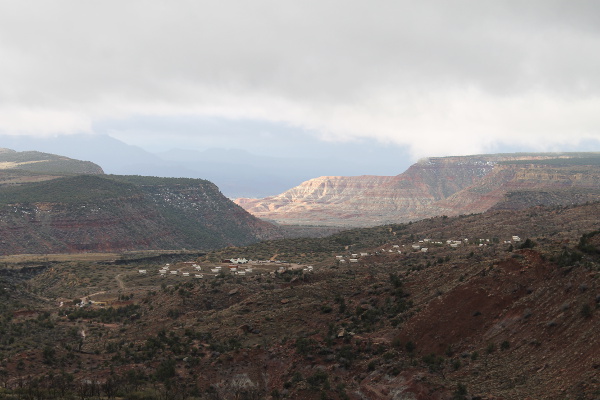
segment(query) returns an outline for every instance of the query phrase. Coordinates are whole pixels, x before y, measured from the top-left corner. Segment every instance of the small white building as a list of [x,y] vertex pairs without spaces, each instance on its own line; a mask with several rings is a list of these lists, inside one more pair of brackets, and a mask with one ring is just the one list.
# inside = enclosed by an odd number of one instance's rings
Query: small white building
[[358,259],[354,258],[352,258],[348,260],[352,263],[358,263]]
[[140,273],[138,274],[146,274],[147,272],[148,271],[144,269],[140,269],[138,272]]
[[521,241],[520,237],[518,236],[512,236],[512,240],[515,242],[517,242]]
[[185,277],[189,277],[190,275],[190,273],[188,272],[184,272],[181,274]]
[[424,253],[428,251],[428,248],[422,248],[420,249],[422,253],[423,251]]

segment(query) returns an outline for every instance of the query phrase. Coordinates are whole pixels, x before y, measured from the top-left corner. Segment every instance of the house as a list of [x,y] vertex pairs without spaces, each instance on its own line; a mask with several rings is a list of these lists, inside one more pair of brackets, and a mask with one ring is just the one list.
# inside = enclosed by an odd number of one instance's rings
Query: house
[[170,274],[175,275],[177,275],[178,271],[174,270],[175,271],[170,271]]
[[370,255],[369,254],[365,252],[361,252],[360,254],[362,257],[366,256]]
[[517,242],[521,241],[520,237],[518,236],[512,236],[512,240],[515,242]]
[[220,271],[220,269],[218,268],[213,268],[212,267],[211,272],[215,273],[219,273]]
[[203,278],[203,274],[195,274],[195,278],[199,279]]
[[138,274],[146,274],[147,272],[148,271],[144,269],[140,269],[138,272],[140,273]]
[[413,244],[412,247],[413,249],[418,250],[422,247],[421,246],[417,244]]
[[354,258],[352,258],[348,260],[352,263],[357,263],[358,261],[358,259]]
[[428,248],[421,248],[421,252],[425,252],[424,253],[428,251]]
[[188,277],[190,276],[190,273],[188,272],[183,272],[182,275]]

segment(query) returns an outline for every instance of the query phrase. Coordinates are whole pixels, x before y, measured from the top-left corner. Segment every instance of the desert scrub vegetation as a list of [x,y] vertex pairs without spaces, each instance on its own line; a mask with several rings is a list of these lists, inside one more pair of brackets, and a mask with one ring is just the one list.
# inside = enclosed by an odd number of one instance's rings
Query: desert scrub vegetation
[[62,311],[63,315],[67,316],[68,320],[85,319],[96,320],[103,323],[121,323],[128,319],[132,319],[140,310],[140,305],[130,304],[123,307],[113,308],[114,307],[92,309],[85,307]]
[[233,248],[227,248],[209,253],[204,258],[215,260],[242,256],[252,259],[268,259],[277,254],[277,259],[292,262],[304,263],[321,261],[335,254],[347,253],[350,249],[373,248],[397,239],[393,232],[404,230],[407,225],[397,224],[370,228],[360,228],[347,230],[322,238],[296,238],[265,241],[243,247]]
[[117,182],[100,176],[90,175],[81,175],[77,176],[67,177],[20,186],[4,188],[0,193],[0,205],[15,204],[19,203],[24,204],[39,202],[41,201],[46,202],[70,204],[102,200],[131,196],[139,192],[136,187],[130,184]]

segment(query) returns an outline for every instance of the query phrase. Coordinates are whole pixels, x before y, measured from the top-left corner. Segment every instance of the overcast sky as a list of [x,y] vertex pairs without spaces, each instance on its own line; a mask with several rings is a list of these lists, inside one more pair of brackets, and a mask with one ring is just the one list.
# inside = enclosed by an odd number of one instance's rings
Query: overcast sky
[[261,149],[294,149],[294,153],[309,152],[321,143],[328,148],[349,143],[369,147],[388,146],[412,157],[509,151],[556,151],[583,150],[600,151],[600,1],[520,1],[282,0],[78,1],[0,0],[0,133],[45,135],[80,133],[107,133],[121,140],[155,151],[178,147],[203,149],[213,147]]

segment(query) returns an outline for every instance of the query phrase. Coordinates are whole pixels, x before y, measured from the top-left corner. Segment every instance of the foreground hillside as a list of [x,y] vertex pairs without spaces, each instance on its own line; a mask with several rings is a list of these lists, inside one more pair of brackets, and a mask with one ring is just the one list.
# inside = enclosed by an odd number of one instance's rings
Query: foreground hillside
[[1,254],[30,253],[54,253],[92,251],[118,252],[130,250],[190,248],[204,250],[230,245],[241,245],[279,236],[278,230],[270,224],[256,219],[224,197],[215,185],[205,180],[118,176],[78,175],[20,185],[0,188],[0,231],[2,235],[0,250]]
[[441,215],[451,216],[485,211],[501,203],[504,208],[525,208],[541,204],[575,204],[600,200],[600,153],[555,153],[523,154],[519,153],[424,159],[413,165],[405,172],[394,177],[371,176],[345,177],[322,177],[310,180],[277,196],[260,199],[237,199],[236,203],[257,217],[285,224],[344,226],[371,226],[389,223],[406,222]]
[[[479,215],[433,218],[413,223],[349,230],[326,238],[268,241],[246,247],[224,249],[195,259],[134,260],[116,264],[82,259],[9,264],[6,258],[1,273],[0,395],[9,398],[248,399],[543,399],[596,399],[600,394],[600,232],[598,224],[600,202],[576,206],[537,207],[521,211],[495,210]],[[220,260],[231,257],[266,261],[229,267]]]

